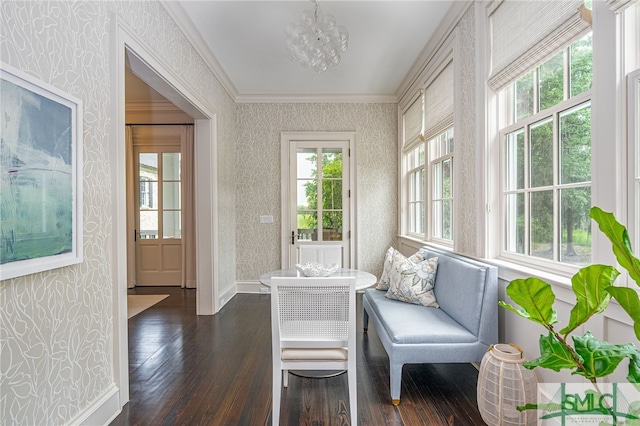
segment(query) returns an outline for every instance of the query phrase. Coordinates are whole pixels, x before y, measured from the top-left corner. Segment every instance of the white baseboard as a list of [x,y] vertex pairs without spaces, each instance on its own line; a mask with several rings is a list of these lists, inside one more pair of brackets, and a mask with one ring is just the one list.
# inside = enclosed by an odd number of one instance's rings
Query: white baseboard
[[82,412],[66,424],[70,426],[84,426],[109,425],[120,413],[122,408],[120,405],[119,391],[118,387],[114,384],[101,396],[95,400]]
[[269,294],[269,288],[258,281],[238,281],[236,284],[238,294],[239,293],[244,293],[265,294]]
[[237,283],[236,285],[232,285],[230,286],[221,293],[219,295],[219,309],[221,309],[238,293],[237,288]]

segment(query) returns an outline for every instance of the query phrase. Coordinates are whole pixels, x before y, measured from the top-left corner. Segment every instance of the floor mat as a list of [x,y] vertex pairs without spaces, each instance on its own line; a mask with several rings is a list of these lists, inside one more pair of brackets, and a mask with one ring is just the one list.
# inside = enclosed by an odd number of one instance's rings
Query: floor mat
[[127,295],[128,319],[136,315],[154,305],[169,296],[168,294],[163,294],[159,295]]

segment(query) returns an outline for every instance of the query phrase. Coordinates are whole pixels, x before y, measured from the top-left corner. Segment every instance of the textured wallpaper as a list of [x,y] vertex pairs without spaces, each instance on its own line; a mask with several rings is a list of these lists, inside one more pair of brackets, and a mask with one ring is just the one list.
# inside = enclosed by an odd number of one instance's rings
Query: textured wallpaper
[[[114,11],[151,46],[166,65],[218,112],[220,224],[220,244],[228,249],[220,251],[219,265],[233,265],[235,257],[234,171],[235,153],[234,141],[235,105],[159,3],[150,1],[140,2],[16,2],[4,0],[0,4],[0,57],[2,61],[81,99],[84,107],[84,165],[83,170],[84,260],[82,264],[0,282],[0,424],[49,425],[67,423],[113,386],[112,261],[111,143],[116,138],[111,134],[112,118],[110,51],[112,47],[111,22]],[[221,267],[219,274],[228,285],[235,283],[235,267]]]
[[483,165],[478,165],[476,156],[477,144],[481,141],[476,135],[476,121],[475,104],[476,100],[475,85],[476,72],[475,57],[475,19],[474,7],[470,7],[457,25],[456,32],[456,48],[454,62],[458,68],[457,77],[455,84],[455,94],[458,98],[455,125],[455,168],[457,181],[455,199],[456,208],[455,237],[455,250],[461,253],[469,255],[477,255],[478,220],[477,215],[477,195],[483,189],[478,187],[478,171],[483,169]]
[[[397,107],[393,104],[361,104],[339,103],[319,104],[311,103],[259,104],[238,104],[237,108],[236,187],[237,227],[237,280],[242,281],[257,281],[259,276],[268,271],[280,268],[281,260],[280,234],[281,230],[281,186],[280,131],[356,131],[357,204],[356,208],[357,268],[379,275],[385,250],[394,240],[397,230]],[[259,224],[259,215],[274,215],[274,225]]]

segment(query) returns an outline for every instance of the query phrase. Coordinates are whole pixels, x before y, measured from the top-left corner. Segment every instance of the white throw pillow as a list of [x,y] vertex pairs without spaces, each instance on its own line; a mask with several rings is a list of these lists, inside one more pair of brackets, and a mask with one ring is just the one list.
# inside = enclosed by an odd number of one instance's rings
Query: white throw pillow
[[386,291],[389,287],[389,280],[390,272],[392,267],[394,254],[396,251],[392,246],[386,251],[383,267],[383,271],[380,279],[375,288],[378,290],[382,290]]

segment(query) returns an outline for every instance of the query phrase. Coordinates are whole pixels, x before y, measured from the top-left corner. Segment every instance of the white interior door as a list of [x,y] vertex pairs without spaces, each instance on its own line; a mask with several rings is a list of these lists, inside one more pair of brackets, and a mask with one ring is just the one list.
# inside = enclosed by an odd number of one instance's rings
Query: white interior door
[[341,246],[341,265],[346,268],[350,267],[350,230],[351,226],[350,205],[349,140],[329,141],[316,140],[312,141],[292,141],[289,145],[289,183],[288,198],[289,218],[287,231],[289,238],[289,267],[300,262],[299,246],[314,245]]
[[177,140],[165,139],[154,144],[134,144],[134,162],[135,224],[136,286],[180,285],[182,276],[181,171],[181,151],[179,134]]

